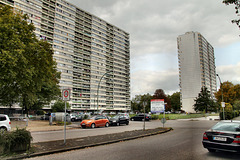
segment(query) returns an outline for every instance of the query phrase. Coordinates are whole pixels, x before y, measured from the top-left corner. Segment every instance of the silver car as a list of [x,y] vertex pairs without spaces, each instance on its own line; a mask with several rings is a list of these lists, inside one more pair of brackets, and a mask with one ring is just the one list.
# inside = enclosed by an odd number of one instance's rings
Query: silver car
[[9,131],[11,130],[11,122],[8,116],[9,115],[0,114],[0,130]]

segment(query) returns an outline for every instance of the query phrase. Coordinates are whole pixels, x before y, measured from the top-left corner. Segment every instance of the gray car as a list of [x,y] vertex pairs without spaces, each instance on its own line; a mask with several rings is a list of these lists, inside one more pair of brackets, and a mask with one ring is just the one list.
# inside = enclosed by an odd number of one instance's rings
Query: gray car
[[8,116],[9,115],[1,114],[0,115],[0,130],[9,131],[11,130],[11,122]]
[[203,135],[203,138],[202,143],[204,148],[208,149],[209,152],[223,151],[236,152],[240,153],[240,121],[230,120],[224,120],[226,121],[221,121],[219,122],[210,129],[206,131]]

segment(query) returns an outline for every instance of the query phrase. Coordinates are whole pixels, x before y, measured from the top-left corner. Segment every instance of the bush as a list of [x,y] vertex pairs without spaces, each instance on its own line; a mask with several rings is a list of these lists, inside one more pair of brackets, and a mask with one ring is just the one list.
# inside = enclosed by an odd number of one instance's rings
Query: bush
[[159,119],[159,115],[151,115],[151,119],[154,120],[158,120]]
[[[234,111],[230,112],[226,111],[224,113],[225,120],[230,120],[234,118],[239,116],[239,111]],[[219,115],[221,120],[223,120],[223,112],[219,112],[221,113]]]
[[[61,126],[65,125],[64,124],[64,121],[56,121],[56,125]],[[66,125],[70,125],[72,123],[67,121],[66,120]]]
[[32,137],[29,131],[28,132],[25,128],[21,129],[18,129],[18,127],[15,131],[9,132],[1,132],[0,135],[0,146],[2,153],[0,152],[0,154],[4,153],[23,151],[29,150],[30,148]]

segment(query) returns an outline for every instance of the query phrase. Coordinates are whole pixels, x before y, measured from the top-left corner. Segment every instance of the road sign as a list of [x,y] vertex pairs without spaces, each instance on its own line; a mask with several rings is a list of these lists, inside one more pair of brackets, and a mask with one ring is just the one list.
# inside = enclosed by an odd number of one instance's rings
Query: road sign
[[225,102],[221,102],[221,105],[224,109],[225,106]]
[[166,118],[162,118],[161,121],[163,124],[166,123]]
[[63,101],[70,101],[70,89],[63,89],[62,91],[62,95]]

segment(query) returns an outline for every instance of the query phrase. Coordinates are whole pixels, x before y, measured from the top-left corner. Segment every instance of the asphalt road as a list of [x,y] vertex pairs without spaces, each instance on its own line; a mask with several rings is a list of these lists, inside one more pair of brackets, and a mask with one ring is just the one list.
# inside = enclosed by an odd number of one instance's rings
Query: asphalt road
[[[164,125],[169,127],[173,127],[174,130],[167,133],[143,138],[134,140],[96,147],[72,151],[40,157],[30,158],[40,160],[40,159],[49,160],[47,159],[55,160],[59,160],[72,159],[70,160],[80,159],[87,160],[85,159],[93,160],[91,159],[100,160],[136,160],[134,159],[143,160],[162,160],[160,159],[169,160],[217,160],[240,159],[240,155],[236,154],[220,152],[214,153],[210,153],[205,149],[203,148],[201,143],[202,139],[202,134],[213,125],[217,122],[215,121],[200,121],[178,120],[173,121],[169,121]],[[158,123],[153,121],[145,125],[148,126],[152,126]],[[136,122],[132,124],[132,127],[136,126],[140,125]],[[111,126],[109,129],[103,128],[98,128],[98,130],[110,130]],[[122,127],[124,128],[126,126],[120,126],[115,129]]]

